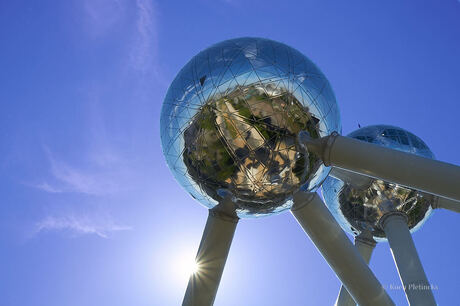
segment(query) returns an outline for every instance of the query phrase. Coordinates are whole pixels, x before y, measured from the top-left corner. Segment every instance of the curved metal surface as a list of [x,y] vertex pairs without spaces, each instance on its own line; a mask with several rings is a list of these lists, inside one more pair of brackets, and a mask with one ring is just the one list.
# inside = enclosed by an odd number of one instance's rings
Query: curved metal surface
[[[427,219],[432,211],[431,205],[435,197],[429,194],[395,184],[376,179],[369,179],[369,185],[356,184],[329,176],[322,185],[322,191],[326,204],[343,228],[348,232],[357,235],[364,230],[370,230],[377,241],[385,240],[385,233],[378,225],[379,220],[386,212],[394,210],[405,213],[408,218],[408,225],[412,232],[416,231]],[[347,136],[353,138],[428,158],[434,159],[434,155],[423,141],[413,134],[397,127],[385,125],[377,125],[360,128]]]
[[328,81],[318,68],[306,57],[296,50],[286,45],[270,40],[258,38],[240,38],[225,41],[212,46],[192,58],[179,73],[171,84],[163,104],[160,126],[163,150],[168,164],[178,182],[198,201],[208,208],[215,207],[221,198],[220,191],[225,189],[234,195],[237,215],[242,218],[264,216],[280,212],[292,206],[292,193],[299,189],[310,191],[316,190],[331,170],[324,166],[318,156],[301,150],[296,137],[299,131],[306,130],[315,138],[326,136],[335,131],[341,132],[339,111],[333,92]]

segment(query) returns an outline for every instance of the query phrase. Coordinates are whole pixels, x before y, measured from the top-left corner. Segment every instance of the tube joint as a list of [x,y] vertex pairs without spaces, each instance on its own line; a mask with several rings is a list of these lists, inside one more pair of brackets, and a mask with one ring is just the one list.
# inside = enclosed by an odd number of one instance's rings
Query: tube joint
[[392,211],[384,214],[380,219],[378,223],[378,224],[383,231],[386,225],[387,225],[388,221],[394,217],[402,218],[407,225],[408,220],[408,216],[404,213],[399,211]]
[[216,210],[210,209],[209,211],[209,215],[213,217],[218,218],[224,221],[234,223],[238,223],[239,219],[238,217],[233,216],[229,215],[226,213]]
[[321,158],[325,166],[330,166],[331,164],[331,154],[332,148],[336,140],[339,135],[338,132],[334,131],[328,136],[326,138],[323,144],[323,150]]
[[301,209],[310,203],[311,203],[314,198],[316,194],[315,192],[308,192],[300,191],[300,190],[293,194],[293,201],[294,203],[291,209],[291,211],[296,211]]
[[368,246],[372,248],[373,248],[376,246],[377,242],[373,239],[372,234],[368,231],[363,231],[357,236],[355,236],[355,244],[360,243]]
[[330,166],[330,161],[331,149],[336,139],[339,134],[335,131],[329,135],[321,138],[312,138],[307,131],[300,131],[298,135],[298,141],[305,151],[313,153],[317,155],[323,162],[325,166]]

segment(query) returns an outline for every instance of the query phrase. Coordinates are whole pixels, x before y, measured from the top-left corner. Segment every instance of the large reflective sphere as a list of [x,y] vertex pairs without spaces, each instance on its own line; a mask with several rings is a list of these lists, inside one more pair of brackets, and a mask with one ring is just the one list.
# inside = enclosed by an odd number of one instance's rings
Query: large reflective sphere
[[182,186],[196,199],[209,208],[216,206],[224,191],[230,191],[236,200],[238,217],[245,217],[269,215],[290,208],[292,193],[300,188],[315,190],[328,174],[329,168],[323,166],[319,158],[302,152],[296,138],[299,131],[306,130],[314,137],[323,137],[335,131],[341,132],[339,112],[332,89],[324,75],[309,59],[296,50],[286,45],[270,40],[258,38],[240,38],[221,42],[210,47],[192,58],[179,73],[170,86],[163,105],[160,124],[163,150],[169,167]]
[[[412,233],[422,225],[432,212],[431,204],[434,196],[377,179],[369,179],[368,183],[358,187],[351,182],[346,182],[329,176],[322,185],[323,196],[328,207],[345,230],[355,235],[364,230],[370,230],[376,240],[385,240],[385,235],[378,225],[381,215],[390,210],[396,210],[405,213],[408,217],[408,225]],[[367,126],[353,132],[347,136],[364,141],[433,159],[434,155],[423,141],[415,135],[400,128],[386,125]],[[388,208],[389,199],[393,204]]]

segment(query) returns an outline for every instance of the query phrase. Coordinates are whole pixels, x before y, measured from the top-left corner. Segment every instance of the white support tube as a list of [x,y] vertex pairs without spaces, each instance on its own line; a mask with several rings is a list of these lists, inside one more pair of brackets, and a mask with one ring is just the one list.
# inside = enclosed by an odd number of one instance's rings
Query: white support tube
[[[223,209],[211,209],[209,214],[200,245],[196,257],[197,271],[190,276],[182,306],[206,306],[213,305],[224,268],[236,227],[239,219],[235,216],[224,212]],[[227,205],[230,198],[223,201],[227,201]]]
[[294,216],[341,281],[356,301],[361,305],[370,305],[374,306],[383,305],[395,305],[357,250],[350,241],[320,198],[316,193],[306,193],[300,191],[294,194],[294,204],[291,211]]
[[436,197],[435,200],[435,201],[432,206],[436,209],[436,208],[440,208],[449,210],[455,212],[460,213],[460,202],[440,197]]
[[436,304],[433,294],[417,252],[411,234],[407,225],[407,216],[399,212],[389,212],[380,219],[380,225],[383,229],[387,237],[400,278],[406,294],[406,297],[410,305],[425,306],[432,306]]
[[[360,174],[343,169],[334,167],[333,166],[329,174],[329,175],[353,186],[353,187],[362,189],[364,188],[368,188],[374,180],[373,178]],[[432,205],[433,209],[441,208],[455,212],[460,213],[460,201],[457,201],[441,197],[435,196]]]
[[[343,169],[334,167],[332,167],[329,176],[339,179],[359,189],[368,188],[374,180],[373,178],[360,174]],[[460,201],[457,201],[437,196],[435,196],[432,205],[433,209],[441,208],[455,212],[460,213]]]
[[[361,234],[355,237],[355,246],[360,254],[363,258],[368,266],[374,249],[376,245],[376,241],[373,239],[372,234],[368,231],[363,231]],[[356,303],[348,292],[346,288],[342,285],[335,306],[355,306]]]
[[332,167],[331,172],[330,170],[329,176],[342,180],[342,181],[351,185],[356,188],[362,189],[366,189],[371,185],[374,180],[374,179],[364,175],[358,174],[354,172],[348,171],[340,168]]
[[460,201],[460,190],[459,186],[460,178],[460,167],[458,166],[422,157],[412,154],[361,141],[348,137],[341,136],[335,133],[323,138],[318,139],[314,139],[309,136],[307,132],[303,131],[299,134],[299,141],[307,146],[308,151],[315,153],[321,157],[326,166],[333,166],[368,176],[391,182],[453,200]]

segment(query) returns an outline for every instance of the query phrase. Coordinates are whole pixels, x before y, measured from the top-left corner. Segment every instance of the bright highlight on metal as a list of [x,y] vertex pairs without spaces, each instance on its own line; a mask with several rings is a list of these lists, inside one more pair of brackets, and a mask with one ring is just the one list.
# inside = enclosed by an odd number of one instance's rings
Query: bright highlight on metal
[[161,131],[163,150],[170,168],[181,185],[196,199],[209,208],[216,206],[220,198],[219,189],[229,190],[236,199],[236,211],[239,218],[270,215],[290,208],[292,193],[301,188],[307,191],[315,191],[327,175],[329,170],[316,155],[307,153],[300,149],[296,134],[305,129],[315,138],[323,137],[341,129],[339,113],[333,92],[326,78],[309,59],[294,49],[281,43],[261,38],[239,38],[218,43],[195,56],[179,73],[172,83],[166,96],[161,115]]

